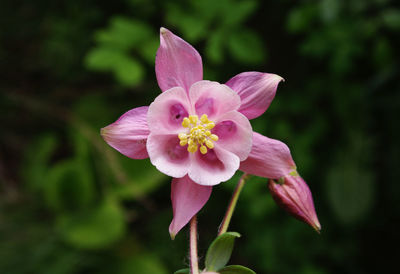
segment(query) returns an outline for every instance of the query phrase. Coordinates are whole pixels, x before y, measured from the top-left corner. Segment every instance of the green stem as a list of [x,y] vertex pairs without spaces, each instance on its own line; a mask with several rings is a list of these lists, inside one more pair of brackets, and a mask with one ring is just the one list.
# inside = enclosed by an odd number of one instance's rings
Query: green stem
[[223,233],[227,232],[227,230],[237,203],[240,194],[244,186],[246,180],[249,176],[251,176],[246,173],[244,173],[239,180],[239,181],[236,187],[232,196],[226,212],[223,220],[220,226],[220,228],[218,234],[219,235],[223,234]]
[[197,217],[196,215],[191,219],[190,224],[190,268],[191,274],[199,274],[198,262],[197,245]]

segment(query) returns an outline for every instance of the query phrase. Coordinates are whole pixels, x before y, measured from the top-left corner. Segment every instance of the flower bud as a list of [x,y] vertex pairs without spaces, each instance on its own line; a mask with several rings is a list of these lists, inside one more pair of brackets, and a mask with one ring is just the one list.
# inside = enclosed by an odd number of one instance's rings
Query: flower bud
[[268,186],[273,198],[277,204],[285,210],[294,217],[310,225],[319,233],[321,229],[321,226],[318,220],[315,210],[312,195],[310,190],[304,180],[300,177],[296,171],[292,171],[291,173],[285,176],[280,178],[277,182],[271,179]]

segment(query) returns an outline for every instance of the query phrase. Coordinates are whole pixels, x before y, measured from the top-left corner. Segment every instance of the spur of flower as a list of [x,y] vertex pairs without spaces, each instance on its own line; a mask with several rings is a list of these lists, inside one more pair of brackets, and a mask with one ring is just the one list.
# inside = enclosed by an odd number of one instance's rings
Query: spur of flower
[[106,142],[121,153],[133,159],[143,159],[149,157],[152,164],[161,172],[172,177],[171,194],[174,216],[169,229],[173,238],[204,205],[210,197],[213,186],[230,179],[239,169],[247,173],[271,179],[278,179],[287,175],[296,168],[288,148],[284,143],[266,137],[253,131],[249,120],[258,117],[266,111],[275,95],[278,84],[283,78],[275,74],[256,72],[246,72],[238,74],[224,84],[203,80],[203,68],[201,56],[191,45],[165,28],[160,28],[160,46],[157,52],[155,66],[157,81],[162,92],[150,105],[133,109],[121,116],[117,121],[101,130],[101,134]]

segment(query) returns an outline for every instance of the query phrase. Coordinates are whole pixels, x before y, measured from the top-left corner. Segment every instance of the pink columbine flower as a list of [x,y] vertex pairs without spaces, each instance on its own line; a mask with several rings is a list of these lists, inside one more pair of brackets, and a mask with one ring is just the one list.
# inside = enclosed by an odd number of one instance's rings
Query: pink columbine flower
[[152,164],[160,171],[172,177],[171,196],[174,216],[169,229],[172,239],[204,205],[210,197],[212,186],[230,179],[238,169],[251,174],[273,179],[278,179],[288,174],[295,166],[287,146],[279,141],[270,139],[252,131],[249,120],[258,117],[266,111],[275,95],[278,84],[283,78],[275,74],[256,72],[245,72],[237,75],[224,84],[203,80],[203,72],[201,56],[192,46],[165,28],[160,28],[160,45],[156,57],[156,72],[157,80],[162,92],[149,107],[139,107],[131,110],[120,117],[117,121],[101,130],[101,134],[108,144],[123,154],[134,159],[143,159],[149,157]]
[[312,196],[309,188],[302,178],[298,174],[295,170],[289,174],[283,177],[276,181],[271,179],[269,182],[269,189],[273,198],[279,206],[280,206],[290,214],[296,218],[308,224],[312,227],[319,233],[321,229],[321,226],[317,217],[315,210]]

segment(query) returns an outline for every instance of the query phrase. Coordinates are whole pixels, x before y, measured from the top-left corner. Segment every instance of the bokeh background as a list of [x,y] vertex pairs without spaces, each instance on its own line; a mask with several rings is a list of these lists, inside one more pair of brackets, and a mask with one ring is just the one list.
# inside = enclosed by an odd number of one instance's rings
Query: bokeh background
[[[170,201],[170,178],[161,174],[146,160],[131,160],[108,147],[99,135],[100,129],[114,121],[127,110],[150,103],[160,92],[154,74],[154,60],[159,41],[159,26],[168,28],[195,46],[203,57],[205,78],[222,82],[241,72],[254,70],[277,73],[287,80],[279,86],[275,100],[263,116],[252,121],[254,130],[284,142],[289,146],[300,173],[308,183],[313,193],[317,212],[323,228],[321,235],[289,216],[275,205],[268,192],[266,179],[254,178],[247,183],[230,227],[244,235],[237,241],[231,262],[251,267],[258,273],[289,273],[312,274],[345,273],[393,273],[393,267],[397,267],[398,253],[389,248],[399,244],[400,198],[399,170],[400,106],[399,57],[400,10],[392,0],[300,0],[296,1],[216,0],[179,0],[59,1],[38,0],[34,1],[1,1],[0,20],[0,274],[77,274],[81,273],[118,274],[158,274],[171,273],[188,265],[188,232],[185,228],[173,242],[169,239],[168,226],[172,217]],[[231,180],[215,187],[211,198],[199,215],[200,255],[204,257],[206,249],[214,237],[237,179]]]

